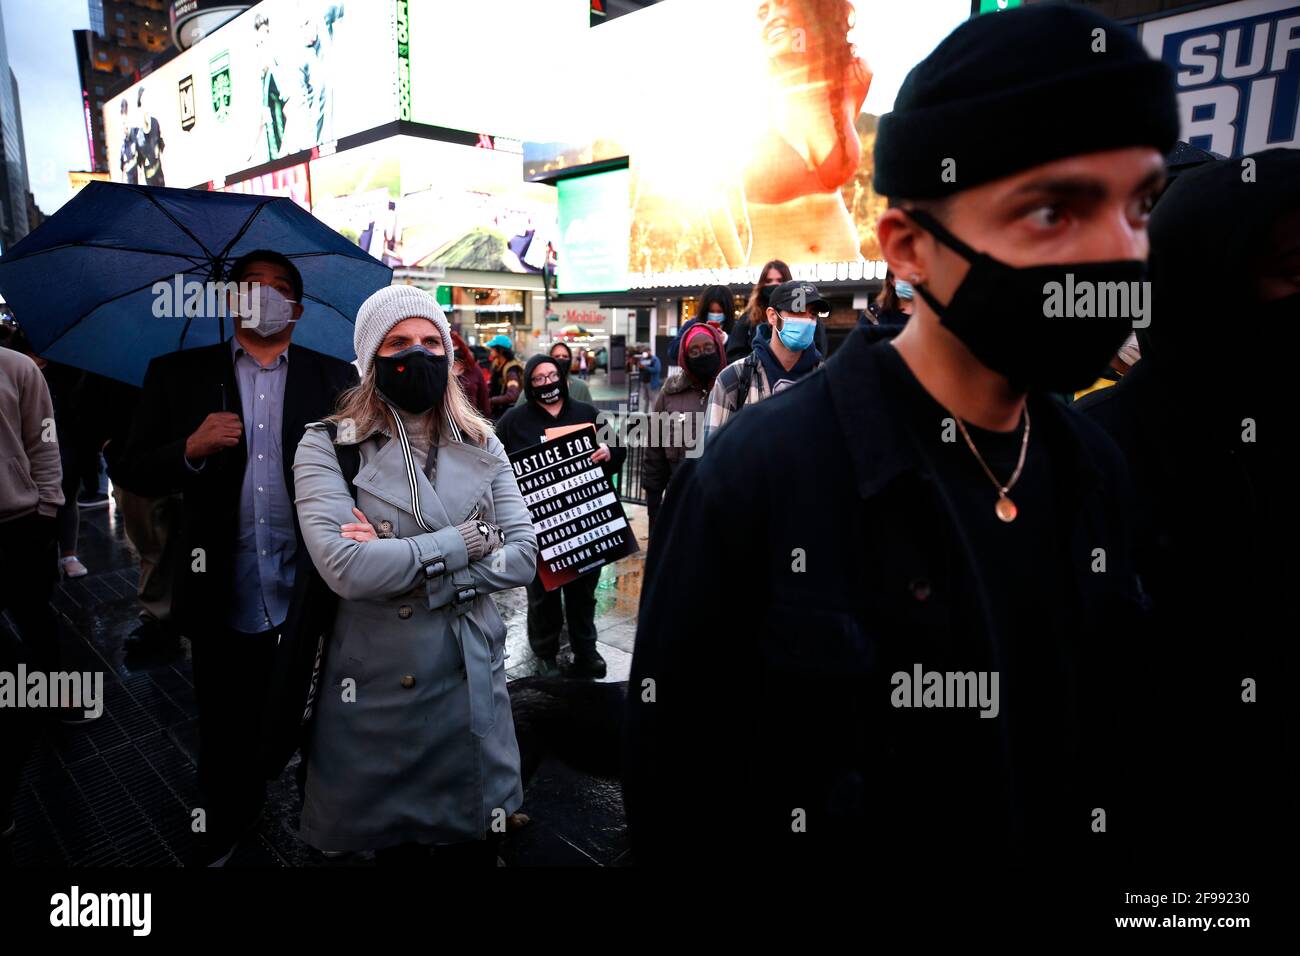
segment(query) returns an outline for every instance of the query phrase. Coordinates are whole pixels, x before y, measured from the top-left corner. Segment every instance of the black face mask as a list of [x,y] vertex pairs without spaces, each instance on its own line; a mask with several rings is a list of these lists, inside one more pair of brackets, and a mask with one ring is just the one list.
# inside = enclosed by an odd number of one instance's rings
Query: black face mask
[[721,359],[718,353],[713,352],[686,358],[685,367],[692,379],[701,386],[707,386],[712,383],[721,367]]
[[375,383],[383,395],[400,409],[412,414],[421,414],[442,403],[448,380],[448,362],[444,356],[438,356],[417,345],[390,356],[375,356]]
[[[1060,264],[1015,268],[972,249],[923,210],[907,210],[907,214],[942,243],[970,262],[970,269],[946,305],[940,303],[922,283],[914,287],[939,317],[942,325],[955,335],[985,366],[1005,376],[1015,390],[1075,391],[1093,384],[1132,330],[1134,315],[1096,317],[1107,297],[1094,294],[1091,317],[1076,316],[1077,293],[1089,283],[1096,294],[1103,283],[1120,283],[1127,288],[1130,310],[1136,283],[1146,282],[1146,265],[1140,260]],[[1058,315],[1049,314],[1049,304],[1062,306]],[[1150,316],[1150,295],[1144,291],[1146,307]],[[1061,290],[1051,300],[1049,290]]]
[[778,287],[773,285],[766,285],[759,288],[758,296],[758,303],[764,311],[769,305],[772,293]]
[[567,376],[570,372],[572,359],[561,359],[552,357],[552,361],[556,366],[562,378]]
[[557,382],[541,386],[534,386],[530,384],[529,388],[532,400],[544,405],[564,400],[568,396],[567,381],[562,373]]

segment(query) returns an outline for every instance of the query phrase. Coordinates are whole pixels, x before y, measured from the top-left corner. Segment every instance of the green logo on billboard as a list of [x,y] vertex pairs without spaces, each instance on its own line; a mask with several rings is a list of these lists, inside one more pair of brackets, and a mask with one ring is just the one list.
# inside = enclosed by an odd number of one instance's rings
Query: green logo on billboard
[[232,89],[229,50],[209,60],[210,67],[212,105],[217,121],[224,122],[228,117],[231,109]]

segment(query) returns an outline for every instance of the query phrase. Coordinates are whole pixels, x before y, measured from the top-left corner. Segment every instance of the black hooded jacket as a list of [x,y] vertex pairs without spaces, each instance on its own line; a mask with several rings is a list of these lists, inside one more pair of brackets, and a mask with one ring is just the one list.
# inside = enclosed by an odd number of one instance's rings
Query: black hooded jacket
[[[1128,460],[1139,504],[1134,557],[1157,623],[1150,652],[1152,714],[1166,729],[1165,744],[1154,753],[1151,830],[1163,843],[1166,863],[1214,868],[1230,864],[1249,872],[1257,854],[1276,842],[1282,731],[1283,676],[1295,623],[1291,591],[1297,499],[1286,461],[1295,426],[1288,423],[1294,384],[1282,363],[1294,361],[1299,318],[1267,328],[1253,322],[1250,295],[1234,294],[1225,314],[1218,291],[1226,283],[1245,290],[1260,260],[1262,241],[1283,211],[1300,207],[1300,150],[1271,150],[1254,156],[1253,179],[1240,158],[1211,163],[1182,175],[1157,203],[1150,224],[1151,320],[1138,334],[1142,358],[1117,385],[1086,395],[1077,406],[1110,433]],[[1247,778],[1214,765],[1211,754],[1228,755]],[[1257,680],[1258,702],[1245,702],[1243,680]]]
[[[507,453],[511,454],[541,442],[546,429],[550,428],[591,423],[599,430],[598,411],[594,406],[568,397],[566,387],[564,400],[558,415],[553,416],[539,404],[531,382],[535,368],[544,363],[554,365],[554,361],[546,354],[539,354],[530,359],[524,368],[523,385],[526,401],[509,409],[496,425],[497,434]],[[611,459],[603,464],[604,471],[611,479],[620,472],[626,455],[626,448],[610,443]]]

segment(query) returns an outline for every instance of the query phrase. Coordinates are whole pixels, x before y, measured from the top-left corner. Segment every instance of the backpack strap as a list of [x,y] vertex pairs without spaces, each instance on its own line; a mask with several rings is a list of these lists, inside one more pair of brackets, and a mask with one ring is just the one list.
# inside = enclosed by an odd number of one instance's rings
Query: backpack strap
[[738,373],[739,391],[739,397],[735,412],[741,410],[746,404],[758,360],[756,353],[752,352],[744,361]]
[[354,501],[358,498],[354,482],[360,467],[361,459],[359,446],[355,444],[338,445],[337,440],[337,423],[332,421],[312,422],[305,427],[319,427],[325,429],[329,435],[337,458],[340,465],[340,469]]

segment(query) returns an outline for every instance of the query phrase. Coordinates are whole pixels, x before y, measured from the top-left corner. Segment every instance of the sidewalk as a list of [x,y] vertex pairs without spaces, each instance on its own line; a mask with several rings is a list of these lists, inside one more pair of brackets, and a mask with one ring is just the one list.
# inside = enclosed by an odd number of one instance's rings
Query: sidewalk
[[[179,658],[134,670],[123,661],[122,641],[136,625],[136,559],[111,508],[82,514],[79,554],[92,574],[57,587],[54,600],[63,631],[64,670],[104,671],[104,714],[91,724],[48,729],[25,768],[15,807],[14,863],[19,866],[179,866],[196,838],[190,829],[190,809],[200,803],[195,770],[198,734],[188,643]],[[508,837],[502,853],[508,865],[615,865],[627,857],[620,784],[585,776],[552,759],[545,760],[530,783],[523,808],[533,822]],[[607,681],[626,681],[630,666],[646,539],[645,508],[626,506],[643,551],[604,569],[597,594],[597,636],[608,665]],[[328,861],[296,837],[299,800],[294,778],[297,758],[271,787],[256,835],[240,845],[229,866],[369,866],[369,855]],[[512,680],[532,674],[537,666],[526,639],[526,594],[521,587],[497,597],[507,628],[507,677]],[[0,616],[0,629],[12,627],[7,617]]]

